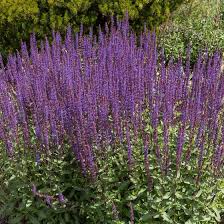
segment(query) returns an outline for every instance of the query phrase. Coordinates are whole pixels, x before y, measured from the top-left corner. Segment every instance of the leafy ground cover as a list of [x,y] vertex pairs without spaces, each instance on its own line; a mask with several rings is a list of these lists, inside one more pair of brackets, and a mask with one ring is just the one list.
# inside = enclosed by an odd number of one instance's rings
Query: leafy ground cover
[[[145,172],[144,159],[143,144],[140,140],[134,148],[134,154],[135,164],[130,172],[127,162],[127,155],[125,146],[117,146],[112,152],[110,148],[110,155],[100,161],[98,176],[94,182],[84,177],[80,168],[69,148],[67,155],[61,156],[55,154],[48,157],[42,157],[38,163],[31,157],[22,157],[18,154],[12,160],[6,155],[1,156],[1,205],[0,214],[7,218],[7,223],[124,223],[211,223],[217,223],[220,219],[220,213],[223,208],[223,195],[220,191],[221,186],[215,185],[216,179],[209,171],[203,174],[201,185],[195,185],[195,179],[198,175],[194,168],[195,164],[192,159],[188,166],[182,168],[178,174],[174,171],[168,175],[162,174],[156,162],[156,158],[150,157],[151,163],[149,167],[151,175],[153,188],[148,192],[148,183]],[[171,147],[175,151],[175,142]]]

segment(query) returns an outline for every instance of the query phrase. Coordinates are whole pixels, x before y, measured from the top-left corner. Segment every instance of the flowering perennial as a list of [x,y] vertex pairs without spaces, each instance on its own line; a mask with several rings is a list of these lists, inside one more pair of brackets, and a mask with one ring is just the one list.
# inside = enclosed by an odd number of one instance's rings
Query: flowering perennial
[[[198,167],[200,171],[206,156],[211,158],[211,165],[217,173],[223,168],[224,148],[224,122],[223,117],[224,75],[221,71],[221,53],[217,52],[211,57],[204,53],[199,54],[197,62],[192,68],[190,64],[190,46],[187,52],[187,59],[185,64],[182,60],[165,62],[164,52],[157,49],[155,34],[146,30],[138,38],[129,28],[128,21],[126,20],[107,27],[104,33],[100,28],[97,37],[90,31],[89,35],[83,35],[82,29],[73,36],[69,27],[64,42],[59,33],[53,33],[53,40],[51,45],[47,39],[41,43],[40,48],[37,47],[35,36],[31,36],[30,47],[28,51],[26,44],[22,43],[21,50],[9,57],[5,66],[1,59],[0,69],[0,139],[4,145],[9,155],[13,155],[14,151],[18,145],[23,144],[26,150],[34,150],[37,160],[40,153],[47,153],[56,148],[62,151],[65,144],[70,145],[85,174],[89,172],[93,178],[97,175],[97,160],[96,151],[103,150],[110,144],[126,143],[128,163],[131,168],[133,162],[133,145],[139,136],[143,138],[144,148],[143,147],[146,172],[149,173],[149,163],[148,158],[150,153],[155,153],[158,163],[163,171],[168,172],[171,161],[170,157],[175,151],[177,171],[183,162],[191,159],[193,149],[197,149]],[[170,148],[170,131],[177,127],[176,148]],[[147,131],[148,125],[152,131]]]

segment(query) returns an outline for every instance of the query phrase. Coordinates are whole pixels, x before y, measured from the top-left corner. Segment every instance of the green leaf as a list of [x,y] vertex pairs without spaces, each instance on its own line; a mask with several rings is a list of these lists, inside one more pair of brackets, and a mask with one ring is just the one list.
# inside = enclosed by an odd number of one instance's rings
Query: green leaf
[[26,208],[30,207],[32,204],[32,200],[27,200],[26,204],[25,205]]
[[166,212],[163,212],[161,215],[164,220],[165,221],[169,223],[173,223],[173,222],[169,216]]
[[123,182],[122,182],[120,186],[118,188],[119,193],[120,192],[125,190],[126,188],[127,190],[128,185],[129,187],[130,181],[128,180]]
[[143,193],[147,191],[147,188],[143,188],[138,192],[138,196],[142,195]]
[[175,192],[175,195],[177,199],[182,199],[184,197],[179,193],[181,192]]
[[220,215],[221,211],[218,209],[214,207],[212,207],[213,211],[214,211],[216,216],[215,217],[216,221],[219,222],[220,222],[221,218]]
[[144,222],[148,221],[152,221],[153,219],[153,215],[150,213],[148,213],[144,215],[139,219]]
[[167,192],[163,197],[163,199],[169,199],[171,197],[171,193],[169,192]]
[[21,223],[22,219],[23,219],[22,215],[18,214],[20,215],[13,217],[15,218],[10,219],[10,223],[12,224],[16,224]]
[[202,190],[199,190],[195,196],[195,198],[196,198],[200,197],[203,192]]
[[179,179],[180,179],[181,174],[180,173],[180,169],[179,171],[178,169],[176,178]]
[[38,214],[39,219],[41,219],[42,220],[47,218],[46,211],[40,210],[39,209]]
[[37,218],[33,216],[31,216],[29,220],[31,224],[39,224],[40,223],[38,219],[39,218]]

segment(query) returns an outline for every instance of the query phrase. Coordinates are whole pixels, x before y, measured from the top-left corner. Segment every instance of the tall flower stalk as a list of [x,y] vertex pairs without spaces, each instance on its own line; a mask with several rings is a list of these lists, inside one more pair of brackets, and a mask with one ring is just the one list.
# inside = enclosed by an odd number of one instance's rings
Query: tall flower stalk
[[[84,174],[89,174],[95,179],[97,175],[97,153],[110,144],[127,144],[127,153],[128,163],[131,168],[134,161],[133,148],[137,139],[146,136],[144,142],[144,161],[150,189],[152,182],[149,169],[149,157],[153,152],[156,156],[158,164],[167,176],[173,161],[172,154],[176,153],[176,169],[180,170],[183,158],[191,159],[193,148],[197,148],[199,176],[202,171],[204,154],[211,155],[211,163],[217,172],[223,168],[223,123],[224,75],[221,71],[221,53],[217,52],[212,56],[203,53],[199,54],[198,60],[192,70],[190,66],[190,46],[187,51],[187,61],[185,65],[180,58],[176,63],[172,58],[165,64],[165,54],[157,50],[155,33],[145,30],[139,38],[130,30],[127,17],[124,21],[113,22],[111,27],[107,27],[105,33],[100,29],[97,37],[93,35],[92,29],[89,35],[84,35],[82,30],[73,36],[69,27],[64,42],[59,33],[53,33],[53,40],[50,44],[47,38],[41,42],[41,48],[37,47],[35,35],[30,36],[30,51],[24,42],[21,46],[21,50],[9,57],[6,65],[0,60],[0,139],[4,144],[8,154],[12,155],[17,146],[22,141],[28,150],[32,149],[36,154],[47,153],[56,148],[62,150],[65,144],[69,144],[73,150],[76,158],[79,162]],[[171,146],[170,130],[179,127],[175,150]],[[145,129],[147,125],[151,127],[151,133]],[[35,140],[30,141],[31,137]]]

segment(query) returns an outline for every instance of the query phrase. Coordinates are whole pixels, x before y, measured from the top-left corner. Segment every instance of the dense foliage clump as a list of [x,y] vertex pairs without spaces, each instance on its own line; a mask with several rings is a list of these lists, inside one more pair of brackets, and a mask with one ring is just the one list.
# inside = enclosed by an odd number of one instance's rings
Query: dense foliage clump
[[202,49],[207,49],[210,53],[217,49],[224,50],[224,0],[213,0],[209,1],[205,0],[194,0],[192,1],[183,3],[172,15],[168,21],[162,24],[159,28],[159,44],[165,48],[167,55],[172,55],[176,58],[178,58],[179,54],[184,54],[185,50],[189,43],[193,44],[192,45],[192,53],[191,60],[193,64],[197,60],[198,52]]
[[[22,42],[21,51],[9,56],[6,66],[1,61],[0,100],[0,138],[2,146],[11,160],[15,159],[18,167],[24,166],[24,174],[15,173],[14,178],[3,177],[3,187],[7,193],[9,182],[20,180],[20,175],[31,174],[18,190],[12,187],[18,185],[10,183],[16,196],[26,191],[26,199],[32,201],[27,193],[32,184],[32,197],[50,207],[56,205],[53,210],[44,209],[57,216],[57,208],[63,214],[77,214],[77,223],[111,223],[132,221],[163,223],[198,223],[202,221],[212,223],[220,219],[219,213],[215,207],[212,211],[209,206],[214,199],[218,187],[215,182],[223,175],[224,149],[224,122],[223,117],[224,75],[221,70],[222,54],[218,51],[211,56],[201,51],[192,69],[190,65],[191,48],[187,48],[187,59],[184,65],[180,56],[177,63],[171,58],[167,64],[163,51],[158,52],[155,34],[146,30],[138,38],[130,28],[127,17],[124,21],[111,22],[111,27],[106,26],[106,32],[99,31],[96,37],[90,29],[89,35],[83,35],[83,29],[74,35],[69,27],[64,42],[59,33],[53,33],[52,45],[47,39],[41,43],[41,48],[37,47],[35,36],[31,37],[29,51],[26,44]],[[23,201],[20,209],[21,201],[17,201],[10,211],[16,210],[23,214],[19,217],[25,219],[30,216]],[[42,179],[43,171],[38,170],[40,166],[52,171],[53,182],[58,184],[51,189],[46,177]],[[76,184],[86,188],[87,192],[80,202],[77,198]],[[3,170],[14,171],[7,161]],[[39,191],[46,186],[53,195]],[[68,210],[59,206],[68,200]],[[59,169],[57,175],[51,165]],[[66,160],[69,150],[73,155]],[[57,160],[61,156],[60,162],[63,166],[58,165]],[[55,160],[51,157],[56,154]]]
[[125,1],[121,0],[99,1],[93,0],[15,0],[2,0],[0,3],[0,30],[1,34],[0,39],[0,52],[7,56],[9,51],[15,51],[19,46],[21,40],[28,40],[31,32],[36,32],[38,39],[44,38],[45,35],[50,36],[52,29],[63,32],[65,31],[68,25],[70,25],[74,31],[78,29],[81,23],[88,27],[89,26],[97,27],[99,24],[103,25],[112,15],[114,16],[123,17],[127,10],[134,26],[137,30],[143,27],[144,21],[151,28],[157,26],[169,18],[170,15],[184,0],[179,0],[172,1],[152,0]]

